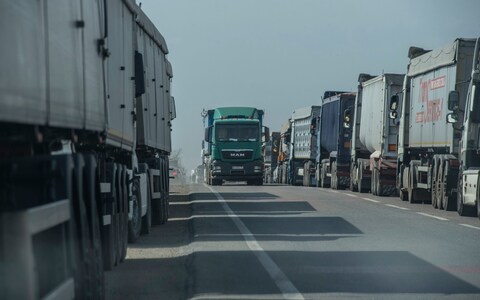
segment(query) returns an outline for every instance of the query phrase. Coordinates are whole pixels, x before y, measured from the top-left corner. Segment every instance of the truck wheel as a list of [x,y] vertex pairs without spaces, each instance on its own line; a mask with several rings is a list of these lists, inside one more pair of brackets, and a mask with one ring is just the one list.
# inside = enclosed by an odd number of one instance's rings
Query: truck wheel
[[152,201],[150,191],[150,179],[148,170],[146,168],[146,177],[147,191],[146,195],[147,203],[147,210],[146,215],[142,217],[141,232],[141,234],[148,234],[151,232],[152,220]]
[[103,299],[105,291],[104,288],[104,277],[102,253],[102,245],[100,227],[99,208],[97,202],[99,199],[100,192],[99,179],[96,162],[93,155],[84,155],[85,163],[84,179],[85,191],[85,201],[89,219],[92,242],[91,258],[93,263],[91,275],[92,273],[93,287],[92,294],[94,299]]
[[[457,195],[457,211],[460,216],[473,216],[475,212],[475,207],[469,206],[464,205],[463,200],[463,179],[462,172],[459,172],[458,188]],[[477,206],[478,206],[478,202],[477,201]],[[477,207],[477,212],[478,210],[478,208]]]
[[408,202],[411,203],[416,203],[417,201],[417,193],[416,189],[413,188],[414,184],[414,180],[413,175],[414,177],[413,171],[412,173],[413,169],[412,166],[409,170],[408,176],[409,176],[408,196]]
[[139,179],[134,179],[132,185],[132,218],[129,222],[128,229],[128,243],[135,243],[140,235],[142,228],[142,209],[141,205],[142,201],[141,197]]
[[371,174],[371,191],[372,195],[377,195],[377,174],[375,166],[374,167]]
[[400,190],[399,196],[401,201],[407,201],[408,199],[408,192],[403,190]]
[[437,208],[442,210],[444,209],[443,202],[444,204],[443,195],[443,191],[445,183],[443,180],[444,179],[443,172],[443,165],[442,161],[440,161],[439,166],[437,173],[437,183],[436,194]]
[[336,171],[336,163],[335,160],[332,164],[331,173],[331,188],[337,190],[338,190],[338,183]]
[[110,216],[109,220],[110,224],[104,225],[103,228],[103,238],[102,236],[103,244],[103,252],[104,270],[112,270],[115,265],[117,260],[116,255],[116,245],[117,241],[116,228],[117,205],[116,186],[116,170],[117,166],[113,163],[107,163],[105,169],[106,167],[106,176],[105,180],[111,185],[111,191],[108,199],[106,199],[106,205],[110,207],[105,213]]
[[438,177],[437,179],[438,173],[438,163],[437,159],[434,158],[433,168],[432,173],[432,177],[431,196],[431,201],[432,207],[436,208],[438,207],[437,198],[437,187]]
[[120,191],[121,195],[120,200],[121,209],[120,220],[120,262],[123,262],[126,257],[127,248],[128,240],[128,208],[129,202],[128,195],[127,174],[125,165],[120,165]]
[[84,163],[81,155],[74,155],[74,167],[72,177],[72,197],[71,199],[73,215],[72,216],[73,222],[72,226],[74,230],[73,241],[75,257],[75,266],[73,272],[75,283],[75,296],[80,299],[88,297],[92,286],[90,275],[91,253],[91,239],[88,222],[87,209],[85,205],[83,180],[84,176],[83,171]]
[[449,161],[446,161],[445,164],[443,174],[442,183],[443,181],[441,192],[443,203],[443,207],[446,211],[450,211],[454,210],[455,200],[451,194],[448,189],[448,181],[449,165]]

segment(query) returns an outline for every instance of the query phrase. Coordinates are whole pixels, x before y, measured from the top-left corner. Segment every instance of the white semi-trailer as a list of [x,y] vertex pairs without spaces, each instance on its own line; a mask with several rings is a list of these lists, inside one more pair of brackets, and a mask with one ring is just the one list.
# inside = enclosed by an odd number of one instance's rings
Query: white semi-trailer
[[[390,195],[396,192],[397,145],[398,127],[398,122],[389,118],[390,111],[389,106],[391,96],[401,94],[404,76],[400,74],[384,74],[376,77],[365,74],[359,74],[359,80],[358,91],[355,102],[351,156],[351,177],[350,188],[355,191],[365,192],[369,190],[375,195]],[[346,113],[347,119],[352,114]],[[349,119],[344,122],[348,125]]]
[[[393,96],[390,104],[392,118],[399,116],[400,127],[398,149],[397,185],[402,199],[412,202],[423,201],[430,201],[434,207],[448,210],[457,208],[460,214],[468,214],[474,210],[478,197],[473,196],[477,187],[470,187],[471,182],[478,180],[478,108],[475,102],[475,88],[478,78],[478,63],[473,63],[476,39],[458,39],[444,47],[429,51],[413,47],[409,51],[410,61],[404,83],[404,90],[400,113],[396,113],[400,103],[400,97]],[[474,65],[474,72],[472,77],[472,65]],[[460,196],[457,200],[457,192]]]
[[316,124],[317,124],[320,112],[320,106],[312,106],[295,109],[291,118],[291,139],[289,155],[289,161],[291,173],[291,185],[302,185],[309,186],[315,183],[315,160],[317,156],[317,143]]
[[135,241],[141,232],[148,233],[152,222],[163,223],[168,217],[168,156],[171,150],[170,134],[171,120],[175,117],[174,102],[170,95],[172,70],[166,57],[168,49],[162,36],[133,0],[35,1],[0,1],[0,37],[3,42],[0,47],[0,181],[0,297],[4,299],[91,299],[103,298],[103,269],[110,269],[125,258],[127,241]]

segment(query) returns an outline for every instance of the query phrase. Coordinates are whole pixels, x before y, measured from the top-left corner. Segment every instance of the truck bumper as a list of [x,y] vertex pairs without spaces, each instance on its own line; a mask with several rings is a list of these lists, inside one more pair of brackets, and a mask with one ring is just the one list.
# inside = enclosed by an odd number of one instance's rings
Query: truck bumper
[[212,178],[224,180],[229,181],[234,181],[257,180],[263,178],[263,164],[261,161],[243,162],[235,163],[219,161],[214,161],[212,164]]

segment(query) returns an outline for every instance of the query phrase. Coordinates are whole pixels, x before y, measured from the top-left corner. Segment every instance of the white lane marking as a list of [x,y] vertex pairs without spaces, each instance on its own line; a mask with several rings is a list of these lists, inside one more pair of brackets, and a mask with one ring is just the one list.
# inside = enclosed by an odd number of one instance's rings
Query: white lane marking
[[331,190],[326,190],[331,192],[334,193],[340,193],[340,192],[335,190],[329,189]]
[[417,212],[417,214],[432,218],[443,221],[448,221],[448,219],[441,217],[440,217],[433,215],[425,213],[419,212]]
[[480,230],[480,227],[475,226],[467,224],[459,224],[459,225],[470,228]]
[[385,204],[385,206],[386,206],[398,209],[405,210],[411,210],[408,208],[402,207],[390,204]]
[[375,203],[380,203],[380,201],[368,198],[362,197],[361,199]]
[[351,197],[358,197],[358,196],[353,194],[347,193],[344,194]]
[[226,212],[235,224],[245,240],[247,245],[252,251],[280,290],[285,299],[304,299],[303,295],[298,290],[282,271],[275,263],[260,245],[246,226],[233,211],[222,196],[212,188],[206,185],[217,198]]

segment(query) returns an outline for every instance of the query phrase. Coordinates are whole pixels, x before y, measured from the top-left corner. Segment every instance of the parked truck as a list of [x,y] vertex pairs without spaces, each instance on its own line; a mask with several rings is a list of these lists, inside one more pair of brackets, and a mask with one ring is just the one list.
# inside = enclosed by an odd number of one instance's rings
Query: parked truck
[[459,119],[460,105],[460,93],[457,91],[450,92],[448,105],[452,112],[446,116],[449,123],[458,123],[463,124],[462,129],[462,136],[460,142],[459,158],[460,160],[459,173],[457,185],[457,212],[461,215],[477,215],[480,219],[480,120],[480,38],[477,38],[475,43],[474,54],[472,62],[472,70],[465,102],[464,116],[464,120]]
[[103,270],[108,270],[125,259],[127,240],[135,241],[141,232],[149,233],[152,222],[163,223],[168,217],[168,156],[171,150],[171,121],[175,116],[174,101],[170,94],[172,69],[166,57],[168,50],[163,37],[133,0],[86,1],[62,1],[51,2],[19,1],[0,1],[0,16],[4,25],[0,29],[2,41],[9,41],[8,47],[2,47],[0,81],[0,266],[2,299],[78,299],[103,298],[104,291]]
[[[317,155],[317,145],[316,138],[317,136],[315,130],[320,111],[320,106],[312,106],[295,109],[290,120],[291,124],[291,136],[289,156],[289,165],[292,185],[305,185],[309,186],[311,182],[315,181],[310,179],[315,175],[314,161]],[[313,174],[309,171],[313,169]]]
[[[434,207],[447,210],[456,208],[461,215],[474,212],[478,199],[478,168],[479,164],[478,155],[478,103],[475,89],[478,82],[478,58],[473,64],[474,52],[479,52],[475,48],[475,40],[458,38],[447,46],[430,51],[415,47],[409,49],[410,61],[404,83],[404,90],[402,104],[398,96],[392,96],[390,107],[393,119],[398,115],[400,124],[398,151],[397,185],[402,199],[412,202],[430,201]],[[396,113],[401,104],[401,113]]]
[[270,139],[265,139],[264,154],[264,183],[273,183],[273,173],[277,166],[280,147],[280,132],[270,132]]
[[[214,185],[222,185],[223,181],[246,181],[248,185],[262,185],[263,181],[263,169],[264,159],[262,153],[262,135],[264,111],[251,107],[222,107],[206,111],[202,114],[204,119],[205,135],[203,143],[203,163],[205,167],[205,180],[207,184]],[[265,135],[269,136],[268,129]]]
[[[344,126],[345,112],[353,112],[355,100],[355,93],[349,93],[326,91],[324,95],[321,107],[321,112],[317,127],[317,147],[318,149],[316,161],[315,175],[316,185],[322,187],[330,187],[334,189],[342,189],[350,186],[350,151],[352,134],[352,130],[351,126]],[[349,118],[354,118],[353,113]]]
[[390,195],[396,192],[397,148],[398,122],[390,118],[390,111],[389,106],[391,96],[401,94],[403,87],[404,74],[383,74],[379,76],[373,76],[366,74],[360,74],[358,81],[358,90],[355,101],[354,118],[350,119],[350,111],[345,112],[345,126],[350,127],[353,122],[353,132],[351,153],[350,186],[352,191],[366,192],[370,190],[375,195]]
[[280,133],[279,153],[278,158],[277,166],[274,172],[274,182],[282,184],[288,184],[290,179],[289,172],[290,143],[291,133],[291,123],[289,118],[282,126]]

